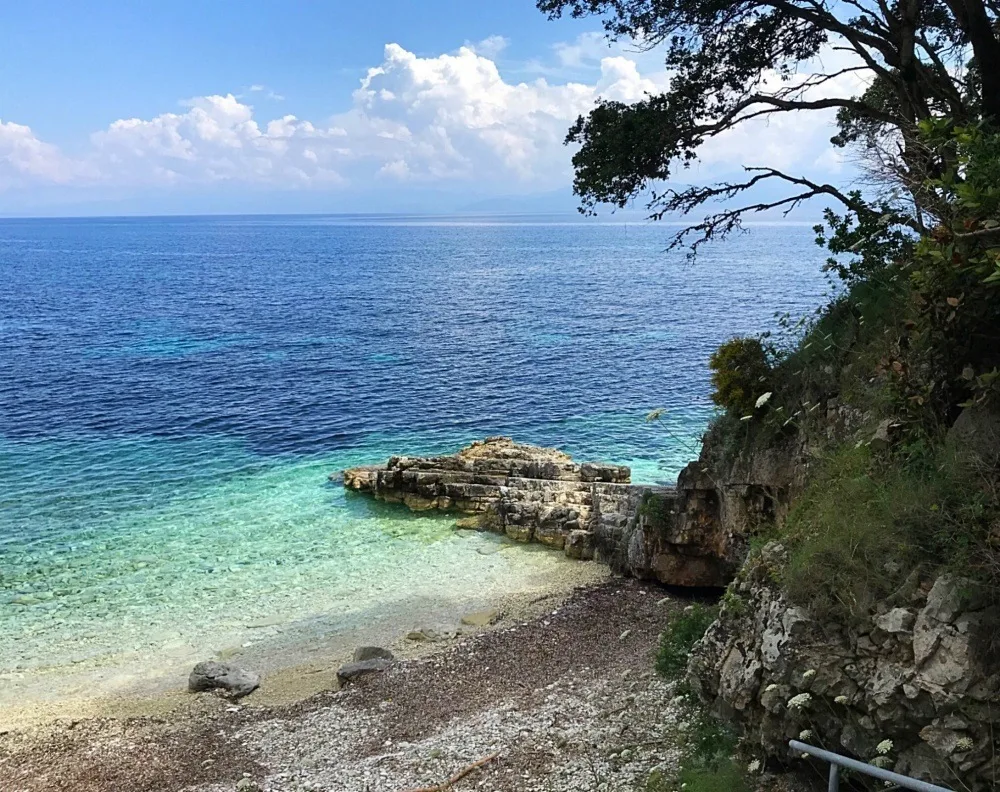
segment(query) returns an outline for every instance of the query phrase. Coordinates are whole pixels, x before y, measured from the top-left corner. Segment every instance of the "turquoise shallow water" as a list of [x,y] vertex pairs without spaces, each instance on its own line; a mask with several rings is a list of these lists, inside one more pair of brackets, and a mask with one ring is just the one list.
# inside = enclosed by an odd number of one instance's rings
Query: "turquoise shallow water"
[[[506,433],[524,441],[560,447],[578,457],[630,464],[636,481],[670,481],[698,449],[698,439],[710,415],[706,356],[727,336],[772,327],[774,311],[807,312],[825,290],[806,227],[764,226],[707,252],[696,264],[662,253],[669,229],[645,226],[518,223],[450,224],[316,218],[215,218],[96,221],[0,221],[0,666],[2,678],[22,681],[47,670],[108,667],[172,651],[185,658],[243,640],[252,623],[289,624],[321,618],[323,631],[335,631],[379,606],[390,610],[416,598],[471,598],[510,593],[558,569],[554,555],[496,550],[496,539],[455,535],[447,516],[416,515],[348,494],[326,476],[346,466],[383,460],[393,454],[446,452],[486,434]],[[643,415],[657,406],[668,410],[660,424],[645,424]]]

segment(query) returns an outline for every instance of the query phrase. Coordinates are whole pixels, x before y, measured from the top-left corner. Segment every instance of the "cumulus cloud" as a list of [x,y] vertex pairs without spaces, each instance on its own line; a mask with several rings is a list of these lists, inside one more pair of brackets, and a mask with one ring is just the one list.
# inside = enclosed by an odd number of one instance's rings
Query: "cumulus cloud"
[[30,127],[0,119],[0,188],[14,187],[38,182],[56,184],[66,184],[88,174],[89,168],[83,163],[75,162],[64,156],[57,148],[38,139]]
[[254,118],[252,107],[230,95],[201,97],[187,102],[189,109],[183,113],[166,113],[149,120],[135,118],[116,121],[105,130],[92,136],[95,161],[104,177],[120,182],[158,183],[244,181],[280,186],[319,183],[339,183],[343,179],[334,166],[338,153],[338,143],[346,133],[337,127],[319,127],[290,115],[270,121],[262,130]]
[[[249,101],[230,94],[198,97],[185,103],[181,110],[147,118],[120,119],[91,136],[88,152],[74,160],[37,138],[27,126],[0,122],[0,186],[18,186],[32,183],[138,185],[241,183],[280,187],[328,187],[378,179],[413,182],[452,180],[540,189],[567,184],[571,176],[570,153],[563,144],[568,125],[602,98],[633,102],[665,89],[668,78],[657,56],[631,54],[620,46],[612,49],[595,33],[556,48],[553,55],[559,66],[580,70],[574,79],[539,76],[521,82],[505,78],[494,60],[508,42],[499,35],[435,57],[421,57],[397,44],[387,44],[381,64],[369,69],[351,98],[351,109],[320,123],[288,115],[268,120],[259,119]],[[701,167],[706,174],[742,166],[749,156],[786,167],[832,162],[824,139],[830,132],[808,114],[777,119],[725,135],[707,145]],[[268,86],[254,83],[249,89],[250,96],[268,96]]]

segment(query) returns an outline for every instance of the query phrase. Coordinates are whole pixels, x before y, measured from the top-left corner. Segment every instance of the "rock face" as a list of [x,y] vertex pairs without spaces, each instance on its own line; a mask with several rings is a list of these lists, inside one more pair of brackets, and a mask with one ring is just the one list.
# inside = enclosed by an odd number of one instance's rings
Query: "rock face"
[[564,551],[570,558],[603,560],[620,573],[685,586],[723,586],[732,578],[744,555],[743,539],[722,529],[721,506],[713,484],[694,464],[683,472],[677,488],[631,485],[629,467],[577,462],[559,450],[519,444],[507,437],[493,437],[475,443],[453,455],[434,457],[392,457],[385,466],[355,468],[343,472],[344,486],[388,502],[403,503],[413,510],[442,509],[469,513],[475,518],[459,520],[458,527],[497,531],[519,542],[537,542]]
[[877,756],[875,745],[888,738],[894,745],[886,760],[898,772],[951,786],[958,777],[970,789],[993,789],[1000,769],[995,763],[997,703],[1000,698],[1000,611],[970,599],[963,581],[944,575],[925,583],[892,607],[885,603],[869,623],[837,628],[813,620],[806,612],[788,603],[769,570],[780,568],[785,559],[781,545],[768,545],[743,571],[725,600],[721,615],[694,650],[688,669],[688,681],[717,712],[741,722],[751,744],[757,745],[765,755],[788,758],[787,742],[807,729],[813,732],[812,742],[869,760]]
[[238,699],[250,694],[260,685],[259,675],[231,665],[212,661],[207,661],[196,664],[189,677],[188,688],[190,692],[201,692],[219,690],[220,694],[233,699]]

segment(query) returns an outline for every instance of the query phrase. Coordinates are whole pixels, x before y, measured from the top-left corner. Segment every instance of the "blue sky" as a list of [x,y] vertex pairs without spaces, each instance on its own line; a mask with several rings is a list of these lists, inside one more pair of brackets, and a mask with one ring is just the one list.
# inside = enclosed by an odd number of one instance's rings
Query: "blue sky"
[[[601,96],[632,101],[667,85],[661,57],[620,44],[609,48],[597,20],[547,20],[529,0],[375,0],[361,3],[269,1],[78,2],[34,1],[0,6],[0,27],[5,33],[0,60],[0,214],[54,214],[263,211],[450,211],[481,202],[528,195],[525,206],[570,206],[571,151],[561,144],[568,124]],[[760,128],[714,146],[690,178],[698,181],[737,171],[750,151],[779,158],[786,165],[837,172],[842,165],[829,153],[823,126],[811,118],[780,128]]]

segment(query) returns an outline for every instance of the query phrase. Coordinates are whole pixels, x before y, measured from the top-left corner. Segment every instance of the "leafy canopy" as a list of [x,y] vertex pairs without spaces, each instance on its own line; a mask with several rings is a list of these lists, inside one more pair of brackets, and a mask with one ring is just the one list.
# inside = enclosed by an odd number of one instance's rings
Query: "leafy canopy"
[[[576,191],[588,213],[604,202],[622,207],[641,194],[651,194],[648,207],[656,220],[669,213],[686,213],[711,202],[728,201],[765,183],[786,185],[788,195],[719,211],[679,233],[674,244],[695,233],[694,245],[738,228],[746,213],[791,208],[816,195],[840,203],[847,214],[829,218],[866,238],[903,228],[922,233],[950,214],[941,192],[926,186],[954,165],[947,150],[927,145],[919,124],[943,117],[962,127],[993,127],[1000,119],[1000,0],[619,0],[538,0],[537,6],[551,17],[601,15],[609,38],[626,38],[648,48],[662,47],[671,79],[668,91],[631,104],[605,100],[573,125],[566,141],[581,146],[574,157]],[[745,181],[681,188],[659,187],[696,156],[705,141],[749,121],[792,112],[837,110],[835,145],[854,149],[883,192],[872,202],[801,174],[785,173],[764,163],[748,168]],[[799,67],[824,50],[845,55],[850,65],[798,77]],[[866,85],[856,96],[837,92],[838,78],[849,74],[858,79],[845,82]]]

